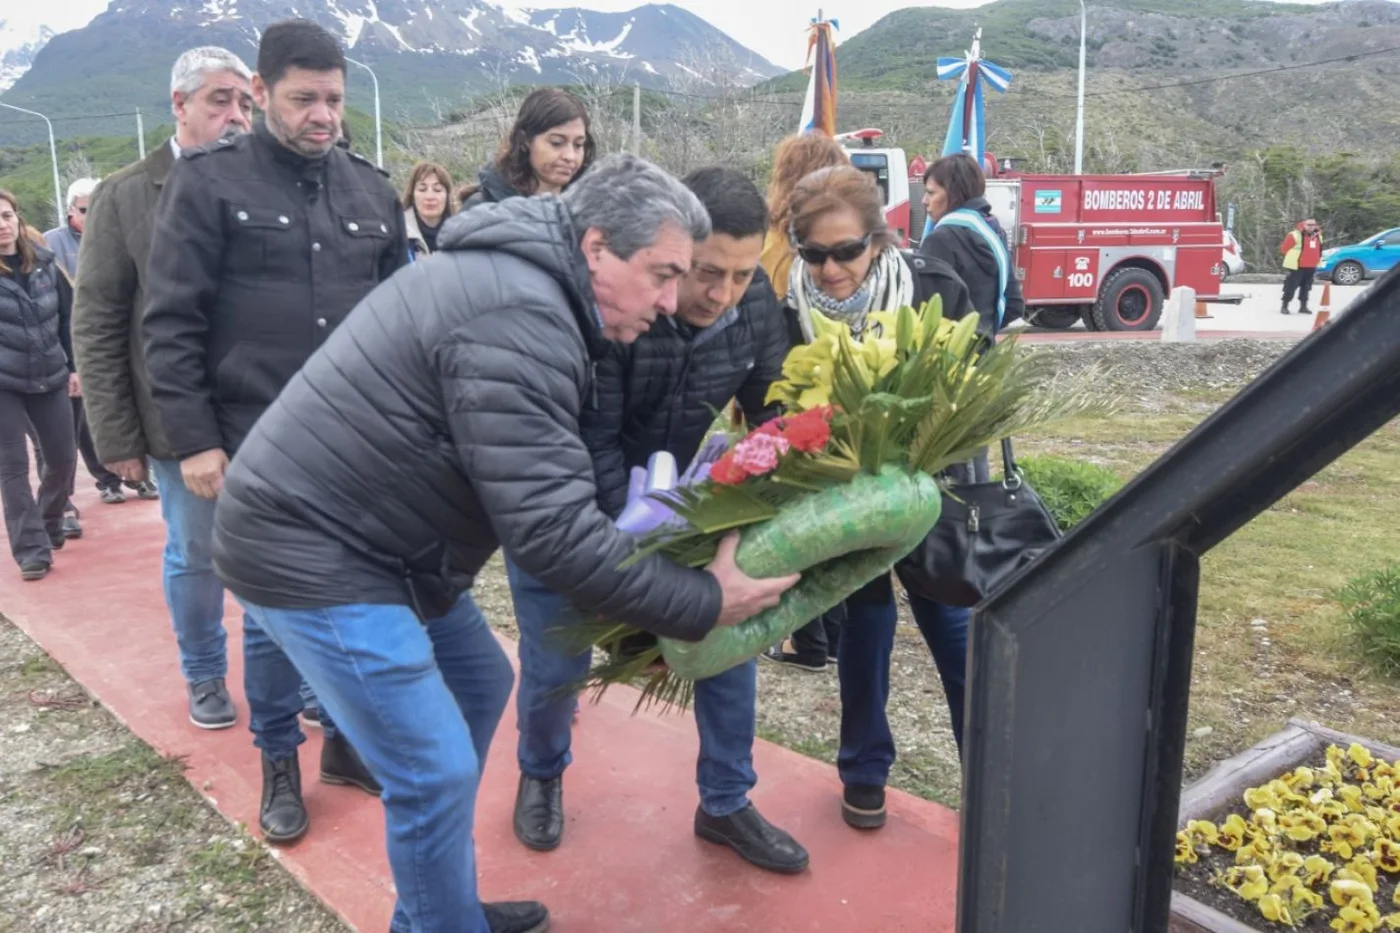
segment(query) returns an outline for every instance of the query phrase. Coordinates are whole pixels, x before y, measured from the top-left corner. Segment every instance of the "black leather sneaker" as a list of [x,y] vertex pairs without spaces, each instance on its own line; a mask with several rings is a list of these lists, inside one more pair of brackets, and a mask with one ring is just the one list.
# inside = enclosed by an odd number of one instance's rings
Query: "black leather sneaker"
[[845,785],[843,796],[842,811],[843,820],[851,827],[861,829],[877,829],[886,824],[885,788],[880,786],[861,784]]
[[528,848],[537,851],[552,851],[560,845],[564,822],[562,806],[562,775],[549,780],[540,780],[522,775],[519,782],[513,820],[513,829],[520,842]]
[[264,753],[262,757],[263,783],[259,822],[267,841],[271,843],[288,843],[300,838],[308,830],[309,822],[302,795],[299,761],[295,754],[281,761],[274,762]]
[[772,825],[750,804],[744,809],[724,817],[716,817],[706,814],[702,808],[697,808],[694,823],[695,834],[705,840],[730,847],[741,857],[755,866],[770,871],[785,874],[798,874],[808,867],[809,859],[807,851],[786,832]]
[[236,712],[223,677],[188,685],[189,717],[191,722],[201,729],[216,730],[232,727],[236,721]]
[[530,901],[516,902],[483,903],[482,907],[486,917],[490,933],[545,933],[549,927],[549,912],[542,903]]

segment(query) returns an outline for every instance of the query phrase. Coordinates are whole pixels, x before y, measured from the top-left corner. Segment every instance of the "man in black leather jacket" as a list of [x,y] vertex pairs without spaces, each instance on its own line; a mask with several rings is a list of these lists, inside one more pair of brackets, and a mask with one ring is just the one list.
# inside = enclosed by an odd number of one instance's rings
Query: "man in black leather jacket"
[[612,341],[631,342],[676,308],[677,280],[689,269],[694,242],[710,234],[704,208],[675,178],[633,156],[607,159],[561,197],[517,198],[457,215],[444,226],[433,261],[411,265],[373,291],[292,380],[250,434],[230,468],[216,514],[215,567],[250,615],[282,645],[384,786],[389,859],[399,899],[391,930],[515,933],[543,929],[549,916],[539,903],[481,905],[477,895],[472,829],[479,773],[513,682],[511,667],[462,581],[472,578],[496,549],[583,608],[663,634],[696,641],[718,624],[734,624],[776,603],[796,578],[754,582],[737,570],[732,538],[708,570],[686,569],[656,555],[621,569],[633,543],[597,506],[592,461],[577,428],[593,367]]
[[[768,218],[762,195],[743,174],[721,167],[695,171],[684,181],[705,206],[714,227],[710,237],[696,246],[693,265],[680,285],[677,316],[661,321],[632,345],[613,347],[599,363],[593,402],[583,411],[582,432],[593,458],[601,510],[614,518],[625,509],[630,469],[645,466],[653,453],[666,450],[682,467],[694,458],[720,410],[737,398],[752,425],[778,414],[764,399],[771,384],[778,380],[789,344],[785,321],[773,290],[759,264]],[[521,685],[517,694],[518,756],[521,771],[513,831],[526,847],[546,852],[560,845],[564,824],[561,780],[571,757],[571,717],[575,697],[562,690],[582,679],[589,667],[589,654],[571,655],[553,645],[546,633],[568,620],[567,600],[512,562],[507,564],[521,637]],[[757,781],[751,756],[755,730],[756,660],[695,684],[695,717],[701,740],[697,773],[701,802],[694,821],[696,835],[731,848],[758,867],[787,874],[807,867],[808,853],[786,833],[768,823],[746,796]]]
[[[226,467],[253,425],[296,371],[374,286],[408,261],[402,214],[386,176],[365,160],[336,146],[342,117],[346,61],[335,39],[318,25],[296,20],[271,25],[262,37],[252,89],[265,114],[252,133],[186,152],[173,164],[157,205],[148,264],[144,339],[151,390],[172,453],[188,492],[206,500],[218,496]],[[303,707],[299,675],[276,644],[254,622],[244,621],[244,687],[250,709],[250,725],[264,762],[260,824],[269,842],[290,842],[305,833],[308,825],[296,748],[305,740],[297,718]],[[376,795],[380,790],[329,717],[322,717],[325,734],[320,772],[323,782],[356,786]],[[226,693],[219,699],[228,723],[234,714]]]

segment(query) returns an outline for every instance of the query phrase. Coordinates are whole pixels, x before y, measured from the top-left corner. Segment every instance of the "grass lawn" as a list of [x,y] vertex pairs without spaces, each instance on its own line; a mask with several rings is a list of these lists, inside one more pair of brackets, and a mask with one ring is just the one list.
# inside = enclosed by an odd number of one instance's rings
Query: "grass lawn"
[[[1191,707],[1193,737],[1188,744],[1187,771],[1192,777],[1278,728],[1290,717],[1300,717],[1394,744],[1400,737],[1400,681],[1380,675],[1365,662],[1330,594],[1352,577],[1396,558],[1400,524],[1400,424],[1392,422],[1204,557]],[[1129,479],[1190,430],[1224,395],[1176,399],[1161,412],[1125,411],[1113,417],[1069,422],[1030,440],[1029,450],[1093,460]]]

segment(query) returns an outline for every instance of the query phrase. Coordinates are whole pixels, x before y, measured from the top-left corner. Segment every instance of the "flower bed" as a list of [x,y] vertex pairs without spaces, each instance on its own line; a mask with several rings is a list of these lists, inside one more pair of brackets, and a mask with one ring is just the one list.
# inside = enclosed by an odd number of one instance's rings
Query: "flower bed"
[[1246,931],[1300,930],[1363,933],[1400,929],[1400,750],[1296,721],[1287,729],[1212,771],[1183,795],[1177,845],[1177,874],[1172,930],[1235,933]]

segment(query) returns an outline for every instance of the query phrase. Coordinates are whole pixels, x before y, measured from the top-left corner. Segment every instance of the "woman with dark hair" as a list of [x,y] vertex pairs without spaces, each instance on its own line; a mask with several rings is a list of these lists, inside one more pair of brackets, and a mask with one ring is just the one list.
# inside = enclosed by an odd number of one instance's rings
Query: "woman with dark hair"
[[966,154],[956,154],[936,160],[925,172],[923,204],[934,229],[923,238],[919,248],[923,255],[941,259],[953,267],[968,287],[973,304],[982,319],[978,329],[985,334],[994,335],[1008,323],[1024,316],[1024,302],[1020,285],[1015,275],[1013,251],[985,196],[986,185],[983,171],[976,161]]
[[[896,246],[886,222],[882,197],[873,176],[849,165],[819,170],[799,181],[791,196],[789,230],[797,254],[790,273],[787,305],[793,338],[804,342],[813,339],[812,316],[819,314],[846,324],[858,335],[865,330],[870,312],[910,305],[918,308],[935,295],[941,296],[945,316],[955,320],[973,312],[967,288],[950,266],[937,258],[904,255]],[[883,574],[847,599],[836,651],[842,708],[838,770],[844,786],[842,816],[853,828],[874,829],[885,823],[885,785],[895,758],[895,746],[886,715],[891,658],[897,615],[895,596],[890,574]],[[908,601],[915,622],[930,649],[945,689],[955,740],[961,746],[969,610],[944,606],[908,591]]]
[[[0,190],[0,497],[12,553],[25,580],[41,580],[52,569],[52,551],[65,545],[64,510],[72,483],[77,454],[71,398],[80,390],[73,366],[68,320],[71,315],[73,293],[52,252],[25,235],[25,225],[15,196]],[[31,424],[43,458],[38,501],[30,484],[27,434]]]
[[429,255],[436,251],[438,234],[443,223],[452,213],[452,179],[446,168],[436,163],[420,162],[414,168],[408,180],[402,200],[405,211],[405,226],[412,260]]
[[485,203],[499,202],[510,197],[562,192],[593,163],[596,150],[586,105],[577,96],[558,88],[542,88],[531,93],[522,104],[511,132],[503,141],[493,164],[480,172],[480,187],[463,205],[463,210]]

